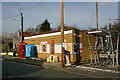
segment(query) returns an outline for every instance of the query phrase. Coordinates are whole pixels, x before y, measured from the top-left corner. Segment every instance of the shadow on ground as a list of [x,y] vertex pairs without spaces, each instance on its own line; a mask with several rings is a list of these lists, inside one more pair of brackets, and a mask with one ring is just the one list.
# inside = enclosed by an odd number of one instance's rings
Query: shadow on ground
[[[24,77],[26,75],[33,73],[42,69],[44,69],[42,66],[43,62],[34,61],[30,60],[23,61],[22,59],[21,61],[18,59],[14,59],[14,61],[12,60],[3,60],[2,63],[2,78],[18,78],[16,77],[20,78],[18,77]],[[40,66],[36,67],[31,66],[34,65],[37,63],[37,65],[38,65]],[[25,64],[29,64],[30,62],[32,65],[27,65]],[[34,78],[34,76],[30,77],[33,78]],[[15,63],[18,62],[20,63]],[[40,76],[39,77],[40,79]]]

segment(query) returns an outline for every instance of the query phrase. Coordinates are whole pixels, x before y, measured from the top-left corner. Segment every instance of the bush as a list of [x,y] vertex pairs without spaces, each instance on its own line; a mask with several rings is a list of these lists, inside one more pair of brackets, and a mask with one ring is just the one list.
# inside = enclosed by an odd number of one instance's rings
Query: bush
[[9,52],[13,52],[14,50],[12,47],[9,51]]
[[6,50],[2,50],[3,53],[6,53]]

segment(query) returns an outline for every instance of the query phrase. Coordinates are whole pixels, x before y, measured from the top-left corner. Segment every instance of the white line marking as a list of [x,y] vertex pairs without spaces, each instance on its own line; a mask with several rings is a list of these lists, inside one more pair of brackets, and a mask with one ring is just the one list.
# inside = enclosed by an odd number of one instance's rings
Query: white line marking
[[94,68],[90,67],[78,66],[75,67],[79,68],[88,69],[101,71],[109,72],[116,73],[120,73],[120,71],[117,71],[105,69]]

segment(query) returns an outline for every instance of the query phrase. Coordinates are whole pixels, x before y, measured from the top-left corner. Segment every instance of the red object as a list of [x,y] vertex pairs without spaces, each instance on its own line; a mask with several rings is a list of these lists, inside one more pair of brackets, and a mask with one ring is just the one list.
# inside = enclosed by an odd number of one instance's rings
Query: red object
[[51,54],[54,55],[54,39],[52,39],[51,48]]
[[19,57],[22,58],[26,58],[26,43],[24,42],[20,42],[19,45]]
[[79,45],[80,45],[79,51],[82,52],[82,42],[81,41]]
[[41,45],[41,42],[39,42],[39,45]]
[[43,45],[43,52],[46,52],[46,45]]

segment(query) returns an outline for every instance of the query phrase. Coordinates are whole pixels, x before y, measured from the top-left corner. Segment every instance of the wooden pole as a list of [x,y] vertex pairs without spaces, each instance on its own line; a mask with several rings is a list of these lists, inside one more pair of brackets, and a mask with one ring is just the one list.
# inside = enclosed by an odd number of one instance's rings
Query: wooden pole
[[[98,30],[98,5],[97,0],[96,1],[96,30]],[[96,52],[98,55],[98,63],[99,61],[99,51],[96,51]],[[98,43],[98,36],[97,38],[97,45]]]
[[98,5],[97,0],[96,1],[96,25],[98,31]]
[[62,56],[61,54],[62,58],[62,68],[66,67],[65,66],[64,53],[64,45],[63,47],[64,41],[64,31],[63,27],[64,23],[63,16],[63,0],[60,1],[61,14],[61,42],[62,52]]
[[23,42],[23,17],[22,8],[21,11],[21,42]]

